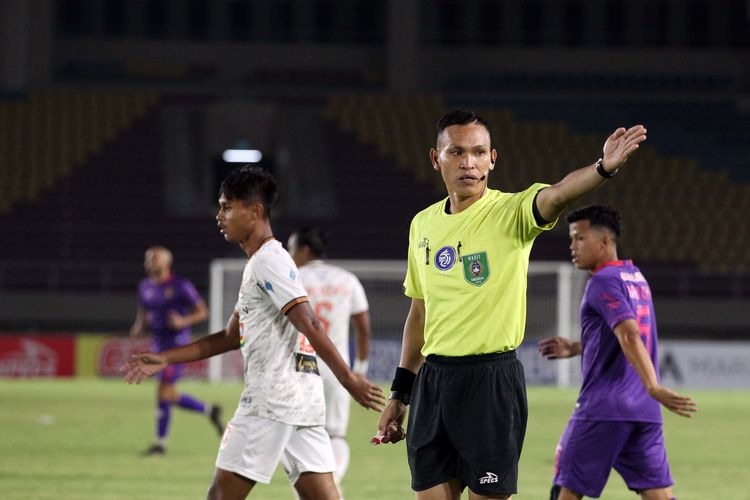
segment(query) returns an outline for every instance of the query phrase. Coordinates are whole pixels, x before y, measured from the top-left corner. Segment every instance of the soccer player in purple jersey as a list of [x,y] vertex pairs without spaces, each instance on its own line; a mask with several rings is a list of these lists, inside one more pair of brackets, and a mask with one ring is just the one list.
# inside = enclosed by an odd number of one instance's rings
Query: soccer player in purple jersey
[[[172,273],[172,254],[166,247],[152,246],[145,252],[144,265],[147,276],[140,283],[138,289],[139,304],[137,309],[135,321],[130,330],[131,337],[136,338],[142,337],[147,327],[152,333],[152,349],[158,353],[190,342],[191,327],[207,318],[208,312],[204,301],[190,281]],[[177,383],[184,371],[185,364],[176,364],[161,372],[158,377],[156,442],[144,453],[148,455],[165,455],[171,417],[171,407],[176,404],[180,408],[207,415],[219,434],[223,434],[223,425],[221,421],[221,407],[214,405],[208,405],[192,396],[178,392]]]
[[600,496],[613,466],[628,486],[646,500],[675,500],[662,430],[661,404],[678,415],[689,417],[698,409],[695,401],[660,385],[658,374],[658,344],[654,309],[649,286],[640,270],[629,260],[618,260],[617,243],[621,230],[620,215],[616,210],[602,205],[591,205],[572,211],[568,217],[572,261],[577,268],[591,271],[580,308],[581,342],[559,337],[545,338],[539,342],[539,352],[548,359],[566,358],[581,354],[583,382],[573,413],[557,447],[551,500],[568,500]]

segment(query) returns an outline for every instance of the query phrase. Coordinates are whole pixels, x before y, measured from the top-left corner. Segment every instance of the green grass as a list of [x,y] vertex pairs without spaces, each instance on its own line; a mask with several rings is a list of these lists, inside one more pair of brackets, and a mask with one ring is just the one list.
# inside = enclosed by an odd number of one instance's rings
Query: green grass
[[[144,458],[137,455],[152,442],[154,383],[135,388],[116,380],[0,380],[0,499],[204,499],[214,466],[218,437],[203,417],[175,410],[168,456],[161,458]],[[665,430],[676,495],[680,500],[715,499],[750,499],[746,476],[750,468],[750,432],[746,421],[750,410],[750,392],[697,392],[690,394],[699,402],[700,412],[692,421],[665,413]],[[367,443],[375,429],[377,415],[354,406],[349,439],[352,449],[351,465],[343,485],[347,500],[412,498],[404,444],[372,447]],[[521,469],[518,499],[548,499],[554,448],[575,400],[576,391],[533,387],[529,389],[530,418]],[[238,384],[209,384],[185,381],[180,388],[208,401],[221,403],[230,417],[242,387]],[[283,472],[278,469],[271,485],[257,485],[250,498],[294,499]],[[609,500],[632,500],[637,497],[626,489],[618,475],[614,472],[601,498]]]

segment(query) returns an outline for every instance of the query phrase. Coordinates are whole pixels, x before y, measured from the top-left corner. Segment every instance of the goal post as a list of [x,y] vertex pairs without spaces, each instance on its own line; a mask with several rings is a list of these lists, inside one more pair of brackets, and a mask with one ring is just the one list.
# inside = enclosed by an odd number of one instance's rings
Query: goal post
[[[518,356],[523,361],[528,384],[555,384],[561,386],[576,385],[580,380],[580,363],[578,359],[550,361],[544,360],[536,349],[537,340],[547,336],[558,335],[574,339],[580,338],[578,310],[588,274],[574,268],[570,263],[532,261],[529,267],[527,293],[527,316],[525,338],[518,350]],[[411,303],[402,291],[402,285],[406,270],[406,261],[394,260],[328,260],[332,264],[337,265],[355,274],[362,283],[369,300],[373,339],[371,343],[369,377],[377,381],[389,381],[399,361],[403,325]],[[236,302],[245,263],[245,259],[217,259],[211,262],[209,291],[210,309],[209,324],[211,333],[222,329],[231,315]],[[242,361],[238,350],[210,359],[209,364],[209,381],[242,379]]]

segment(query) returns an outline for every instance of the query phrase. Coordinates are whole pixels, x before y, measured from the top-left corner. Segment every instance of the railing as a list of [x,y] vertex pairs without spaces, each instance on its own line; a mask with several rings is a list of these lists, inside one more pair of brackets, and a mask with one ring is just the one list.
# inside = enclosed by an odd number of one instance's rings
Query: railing
[[[75,292],[104,293],[134,290],[144,275],[143,265],[139,262],[35,261],[0,261],[0,292],[27,292],[32,291],[53,292]],[[176,272],[191,279],[200,290],[207,289],[208,279],[208,265],[181,263]]]
[[[50,292],[75,292],[100,293],[132,291],[145,274],[141,262],[29,261],[0,261],[0,293],[33,291]],[[663,270],[650,269],[645,273],[655,297],[684,298],[706,298],[739,299],[750,298],[750,274],[703,274],[696,271],[667,269]],[[178,273],[191,279],[200,290],[208,290],[209,264],[183,262],[175,269]]]

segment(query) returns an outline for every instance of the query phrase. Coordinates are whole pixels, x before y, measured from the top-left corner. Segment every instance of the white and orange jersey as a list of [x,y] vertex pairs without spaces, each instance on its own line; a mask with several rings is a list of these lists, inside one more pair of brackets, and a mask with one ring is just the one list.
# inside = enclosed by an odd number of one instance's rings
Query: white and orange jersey
[[299,272],[291,257],[278,241],[272,240],[265,243],[248,261],[245,267],[235,311],[239,318],[241,351],[243,357],[245,386],[237,410],[238,414],[258,416],[291,425],[323,425],[325,421],[325,408],[323,387],[314,350],[304,335],[297,331],[285,315],[294,306],[309,299],[302,285]]
[[368,311],[368,302],[363,288],[357,277],[348,271],[320,260],[312,260],[300,268],[302,283],[307,291],[310,302],[324,329],[345,361],[349,364],[349,329],[351,316],[357,314]]

